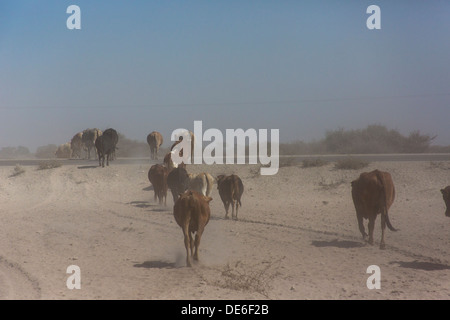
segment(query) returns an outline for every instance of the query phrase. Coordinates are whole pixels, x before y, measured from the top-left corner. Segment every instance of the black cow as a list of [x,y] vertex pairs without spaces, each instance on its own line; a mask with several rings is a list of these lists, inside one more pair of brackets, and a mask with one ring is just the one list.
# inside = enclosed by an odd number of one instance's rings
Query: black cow
[[106,130],[103,134],[96,139],[95,144],[99,160],[99,166],[105,167],[105,155],[106,157],[106,165],[109,166],[109,162],[111,155],[115,152],[117,141],[115,134],[117,134],[114,129],[107,129],[111,131]]
[[111,160],[113,160],[116,158],[115,151],[117,148],[118,150],[117,145],[119,138],[117,131],[115,129],[109,128],[110,129],[106,129],[103,133],[103,135],[110,135],[114,143],[114,149],[112,153],[111,154]]
[[190,180],[184,164],[183,164],[175,168],[170,171],[167,177],[167,184],[169,189],[170,187],[173,198],[174,203],[175,203],[179,196],[179,195],[183,193],[188,189]]

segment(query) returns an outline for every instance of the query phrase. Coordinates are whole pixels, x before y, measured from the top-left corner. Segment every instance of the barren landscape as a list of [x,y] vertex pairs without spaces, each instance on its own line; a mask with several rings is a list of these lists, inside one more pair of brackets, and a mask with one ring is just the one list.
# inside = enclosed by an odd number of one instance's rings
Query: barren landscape
[[[14,166],[0,166],[0,299],[211,299],[215,300],[244,299],[302,300],[307,299],[450,299],[450,219],[444,215],[445,207],[440,190],[450,183],[450,162],[413,161],[403,162],[371,162],[368,167],[357,170],[337,170],[332,162],[320,167],[303,168],[301,164],[283,167],[273,176],[260,176],[259,165],[188,165],[188,172],[210,172],[213,176],[235,173],[241,177],[245,187],[238,221],[224,219],[225,211],[215,186],[212,194],[211,217],[200,243],[200,261],[191,268],[185,267],[185,252],[182,233],[172,214],[173,201],[169,191],[166,207],[153,200],[153,190],[147,178],[147,172],[153,162],[138,164],[117,164],[113,161],[109,167],[99,168],[97,161],[86,161],[86,165],[76,165],[66,161],[62,167],[40,170],[35,166],[24,166],[22,173],[17,173]],[[390,172],[396,189],[396,198],[389,212],[391,223],[400,231],[394,232],[386,229],[386,250],[380,250],[378,246],[381,235],[379,216],[375,226],[375,244],[371,246],[363,241],[358,229],[350,184],[361,172],[378,169]],[[66,282],[68,278],[67,266],[77,265],[81,272],[81,289],[68,289]],[[381,289],[368,289],[366,282],[370,275],[366,269],[371,265],[379,265],[381,273]]]

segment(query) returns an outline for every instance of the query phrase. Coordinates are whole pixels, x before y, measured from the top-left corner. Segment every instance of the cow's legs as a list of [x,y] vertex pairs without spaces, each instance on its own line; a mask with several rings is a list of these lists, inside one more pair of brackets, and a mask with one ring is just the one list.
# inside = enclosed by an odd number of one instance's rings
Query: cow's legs
[[186,265],[189,267],[191,267],[190,252],[191,245],[190,236],[188,228],[188,226],[187,224],[184,228],[183,226],[184,241],[186,252]]
[[235,206],[235,219],[238,220],[238,212],[239,202],[236,200],[234,204]]
[[381,217],[381,229],[382,233],[380,245],[380,249],[385,249],[385,242],[384,237],[385,233],[386,221],[385,216],[382,212]]
[[232,219],[236,219],[235,205],[236,201],[235,200],[231,200],[232,214]]
[[228,214],[230,203],[231,202],[227,201],[224,203],[224,205],[226,212],[225,219],[228,219]]
[[369,220],[368,226],[369,232],[369,236],[368,243],[372,245],[373,245],[374,241],[373,236],[374,232],[375,218],[370,217]]
[[362,235],[364,241],[365,239],[366,241],[367,236],[368,236],[366,232],[365,233],[365,228],[363,223],[363,219],[362,215],[357,214],[357,218],[359,229]]
[[171,189],[172,197],[173,195],[173,199],[174,205],[177,199],[177,191],[173,189]]
[[189,233],[190,249],[190,256],[193,257],[194,255],[195,242],[194,241],[194,236],[192,232]]
[[199,260],[198,256],[198,252],[201,238],[203,232],[204,231],[200,228],[201,229],[196,232],[195,241],[195,251],[193,256],[194,260],[198,261]]

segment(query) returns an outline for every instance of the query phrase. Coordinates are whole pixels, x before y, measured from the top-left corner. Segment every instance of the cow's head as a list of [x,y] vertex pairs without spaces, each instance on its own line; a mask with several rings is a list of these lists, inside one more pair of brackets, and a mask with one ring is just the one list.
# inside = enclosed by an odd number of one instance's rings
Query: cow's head
[[443,189],[441,189],[441,192],[443,196],[444,201],[446,205],[446,209],[445,214],[447,217],[450,217],[450,186],[448,186]]

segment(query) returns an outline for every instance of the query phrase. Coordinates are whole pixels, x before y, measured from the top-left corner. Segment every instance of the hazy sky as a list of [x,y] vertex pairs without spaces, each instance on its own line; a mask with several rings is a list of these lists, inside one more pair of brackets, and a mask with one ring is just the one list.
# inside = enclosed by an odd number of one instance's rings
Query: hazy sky
[[[351,1],[221,0],[148,1],[138,0],[117,1],[57,0],[0,0],[0,147],[22,145],[34,152],[37,146],[68,142],[74,134],[87,128],[114,128],[129,138],[145,141],[147,134],[154,130],[161,131],[168,142],[171,131],[178,128],[193,129],[193,120],[203,120],[203,128],[234,129],[279,129],[281,142],[302,140],[307,142],[324,138],[327,130],[346,129],[362,129],[371,124],[380,124],[406,135],[415,130],[424,134],[437,135],[435,144],[450,146],[450,0],[406,1],[355,0]],[[81,30],[69,30],[66,25],[68,5],[77,4],[81,10]],[[381,10],[381,30],[369,30],[366,25],[368,5],[377,4]]]

